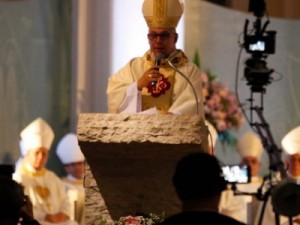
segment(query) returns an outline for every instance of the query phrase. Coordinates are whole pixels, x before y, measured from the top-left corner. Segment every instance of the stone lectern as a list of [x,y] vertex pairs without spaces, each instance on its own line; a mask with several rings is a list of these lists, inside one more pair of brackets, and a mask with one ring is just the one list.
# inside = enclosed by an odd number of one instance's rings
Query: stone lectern
[[117,220],[122,216],[142,213],[147,214],[154,213],[159,215],[163,213],[167,216],[181,210],[180,202],[172,185],[172,177],[177,161],[183,156],[192,152],[207,151],[208,139],[208,130],[200,116],[196,115],[156,115],[126,114],[80,114],[78,123],[77,132],[80,147],[86,159],[85,174],[84,182],[86,197],[85,203],[86,207],[86,215],[85,220],[86,224],[110,224],[113,220]]

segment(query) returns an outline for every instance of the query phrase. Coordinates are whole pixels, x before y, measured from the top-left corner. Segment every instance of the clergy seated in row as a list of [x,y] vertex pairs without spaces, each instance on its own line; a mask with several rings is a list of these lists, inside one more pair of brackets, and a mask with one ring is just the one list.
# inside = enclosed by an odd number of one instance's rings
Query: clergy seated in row
[[84,157],[78,144],[78,140],[76,134],[72,133],[68,133],[61,139],[57,146],[56,152],[64,167],[66,174],[66,176],[62,178],[65,188],[71,203],[71,218],[77,221],[81,225],[85,225],[84,218],[85,209],[84,205],[85,195],[83,183],[84,169]]
[[62,180],[53,172],[49,170],[45,167],[48,159],[48,151],[50,150],[54,137],[54,132],[47,122],[41,118],[37,118],[22,131],[20,135],[23,142],[26,153],[23,160],[16,170],[12,178],[23,185],[25,194],[28,195],[33,206],[33,214],[35,219],[39,221],[40,224],[45,225],[51,225],[55,224],[66,225],[76,225],[78,223],[70,219],[70,204],[69,199],[65,191]]

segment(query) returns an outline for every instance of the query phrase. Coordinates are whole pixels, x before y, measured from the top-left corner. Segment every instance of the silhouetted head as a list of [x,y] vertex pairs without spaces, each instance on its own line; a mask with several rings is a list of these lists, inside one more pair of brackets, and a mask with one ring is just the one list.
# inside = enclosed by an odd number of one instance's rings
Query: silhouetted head
[[5,176],[0,176],[0,224],[17,224],[18,221],[20,217],[21,208],[26,204],[23,187],[20,184],[13,180]]
[[176,167],[175,173],[173,177],[173,183],[176,189],[179,196],[182,200],[186,200],[205,199],[217,196],[226,188],[226,183],[223,177],[221,168],[219,162],[216,157],[207,153],[192,153],[182,158],[178,163]]

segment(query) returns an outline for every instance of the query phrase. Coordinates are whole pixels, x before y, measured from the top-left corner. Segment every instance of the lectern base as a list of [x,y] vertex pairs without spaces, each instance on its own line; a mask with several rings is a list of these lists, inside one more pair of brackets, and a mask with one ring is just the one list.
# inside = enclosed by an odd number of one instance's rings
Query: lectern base
[[207,151],[207,128],[199,116],[149,115],[97,114],[80,114],[77,133],[81,149],[86,158],[85,177],[86,203],[86,216],[85,220],[87,224],[108,224],[120,217],[140,213],[148,214],[150,213],[171,215],[180,211],[181,206],[172,184],[172,177],[176,164],[181,157],[192,152]]

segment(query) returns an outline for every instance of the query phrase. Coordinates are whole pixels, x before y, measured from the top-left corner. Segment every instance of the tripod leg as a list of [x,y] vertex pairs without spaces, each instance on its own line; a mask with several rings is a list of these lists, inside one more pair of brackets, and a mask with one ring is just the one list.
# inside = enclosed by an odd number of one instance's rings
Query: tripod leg
[[293,225],[293,222],[292,217],[288,217],[289,223],[289,225]]
[[264,216],[266,206],[268,198],[267,198],[265,199],[264,199],[260,214],[258,225],[262,225],[262,223]]
[[280,219],[279,214],[275,212],[275,223],[276,225],[280,225]]

